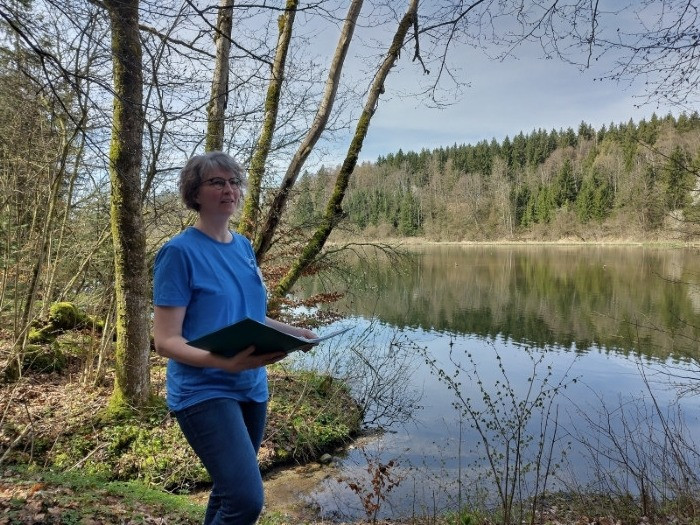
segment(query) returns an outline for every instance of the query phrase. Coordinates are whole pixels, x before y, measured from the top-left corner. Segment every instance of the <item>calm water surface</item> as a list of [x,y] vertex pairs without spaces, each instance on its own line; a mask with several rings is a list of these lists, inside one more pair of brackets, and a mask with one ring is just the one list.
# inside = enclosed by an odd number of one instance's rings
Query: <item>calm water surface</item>
[[[665,415],[689,436],[700,435],[700,398],[688,394],[676,402],[680,390],[700,380],[700,252],[695,249],[668,249],[637,247],[450,246],[415,249],[409,258],[397,259],[371,255],[365,259],[352,258],[344,271],[331,280],[308,279],[299,290],[304,296],[344,287],[349,292],[335,308],[347,318],[327,329],[350,325],[354,328],[346,339],[325,344],[299,364],[350,377],[358,396],[366,401],[369,424],[387,427],[386,434],[352,450],[341,460],[343,481],[330,480],[311,497],[328,519],[365,516],[358,495],[349,488],[352,482],[370,488],[366,466],[395,461],[390,469],[397,483],[382,504],[379,516],[422,515],[452,509],[477,497],[488,500],[494,489],[488,482],[482,434],[505,451],[501,432],[483,429],[511,425],[516,418],[510,402],[533,400],[541,392],[543,403],[522,426],[522,434],[534,438],[522,447],[528,463],[537,455],[537,437],[544,433],[553,450],[549,487],[563,489],[601,482],[603,468],[615,469],[614,460],[603,465],[590,462],[591,443],[605,443],[607,430],[652,435],[657,424],[650,402],[652,394]],[[465,408],[482,413],[480,434]],[[484,394],[499,411],[489,415]]]

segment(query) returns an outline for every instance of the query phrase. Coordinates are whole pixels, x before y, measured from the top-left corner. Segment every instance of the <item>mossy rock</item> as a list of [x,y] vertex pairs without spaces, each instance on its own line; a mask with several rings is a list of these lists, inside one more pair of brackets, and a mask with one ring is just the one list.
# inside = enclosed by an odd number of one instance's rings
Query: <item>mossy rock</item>
[[49,322],[54,329],[63,330],[70,330],[85,325],[89,323],[89,319],[87,315],[79,310],[72,302],[58,302],[52,304],[49,311]]
[[49,453],[48,462],[56,469],[69,469],[79,463],[81,470],[91,475],[100,475],[111,481],[126,481],[137,480],[162,487],[167,490],[188,491],[197,486],[211,482],[208,474],[182,434],[174,418],[167,413],[167,407],[162,403],[163,409],[152,408],[148,414],[132,412],[130,417],[123,417],[116,423],[113,419],[109,424],[103,419],[96,419],[89,425],[84,425],[81,432],[70,434],[58,441]]
[[46,373],[62,371],[67,365],[67,360],[65,354],[58,348],[53,345],[46,346],[46,345],[29,344],[25,349],[23,357],[23,369]]
[[34,345],[45,344],[49,344],[56,340],[57,334],[51,325],[40,328],[31,328],[28,334],[27,342]]
[[85,327],[91,329],[96,330],[101,334],[104,330],[105,324],[105,320],[99,318],[95,316],[87,315],[85,322]]

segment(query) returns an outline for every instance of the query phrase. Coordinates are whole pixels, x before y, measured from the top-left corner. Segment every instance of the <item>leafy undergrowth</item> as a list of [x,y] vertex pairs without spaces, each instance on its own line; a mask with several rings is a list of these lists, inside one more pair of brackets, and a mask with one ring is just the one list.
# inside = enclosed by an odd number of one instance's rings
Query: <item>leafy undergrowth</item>
[[190,524],[201,523],[204,507],[183,496],[177,496],[133,482],[109,482],[102,478],[72,473],[31,472],[25,469],[4,469],[0,483],[0,525],[37,523],[94,525],[111,524]]
[[[79,370],[25,375],[21,380],[0,385],[0,464],[5,465],[22,465],[100,477],[109,481],[137,481],[166,490],[186,492],[209,482],[207,474],[183,437],[175,420],[164,404],[164,359],[153,357],[152,380],[155,392],[151,405],[138,413],[111,413],[109,407],[112,386],[109,378],[98,385],[81,383]],[[342,382],[310,372],[291,373],[278,366],[270,371],[270,406],[269,423],[259,458],[262,471],[287,463],[300,463],[312,460],[348,442],[359,429],[361,414]]]
[[[35,472],[25,468],[7,468],[1,472],[0,485],[0,525],[39,524],[90,525],[134,525],[139,524],[180,525],[201,524],[204,513],[204,504],[195,501],[189,496],[172,494],[149,487],[139,482],[122,482],[108,481],[101,477],[69,473]],[[266,510],[258,521],[258,525],[328,525],[327,521],[310,521],[272,510]],[[403,523],[407,522],[377,520],[378,525]],[[352,525],[366,525],[365,521],[357,521]],[[435,524],[449,524],[444,521],[429,521]],[[424,522],[414,520],[409,522],[419,525]]]
[[[134,525],[138,524],[179,525],[201,524],[204,513],[204,503],[186,495],[171,494],[138,482],[121,482],[109,481],[101,477],[68,472],[35,471],[22,467],[7,467],[0,472],[0,525],[31,524],[100,525]],[[554,497],[530,523],[534,525],[648,525],[652,523],[648,518],[630,515],[618,516],[590,514],[573,501],[578,498],[568,494]],[[501,522],[479,513],[465,511],[457,514],[370,521],[356,520],[352,525],[493,525]],[[309,520],[267,509],[258,521],[257,525],[349,525],[325,520]],[[661,525],[698,525],[699,520],[670,516],[652,522]],[[588,501],[588,510],[597,503]]]

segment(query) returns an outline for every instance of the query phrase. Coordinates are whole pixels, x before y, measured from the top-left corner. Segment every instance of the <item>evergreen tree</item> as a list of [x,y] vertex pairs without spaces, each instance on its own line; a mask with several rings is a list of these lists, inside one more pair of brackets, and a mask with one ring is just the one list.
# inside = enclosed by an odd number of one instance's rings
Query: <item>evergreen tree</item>
[[563,206],[568,203],[572,203],[576,201],[578,190],[571,160],[567,158],[559,171],[555,184],[556,192],[556,205],[559,207]]
[[644,189],[642,199],[641,212],[643,221],[643,225],[646,230],[652,230],[658,228],[662,225],[665,212],[665,208],[664,197],[659,187],[659,179],[653,164],[646,167],[643,175]]
[[512,144],[508,136],[506,136],[501,146],[501,155],[504,159],[508,168],[508,174],[512,176],[513,159]]
[[531,197],[531,191],[526,185],[516,191],[514,202],[515,200],[515,209],[516,223],[522,226],[526,227],[533,223],[533,218],[531,208],[529,204]]
[[595,189],[593,180],[590,178],[585,178],[582,183],[581,188],[576,200],[576,213],[578,218],[582,223],[586,223],[590,221],[594,214],[594,204],[595,196],[594,198]]
[[578,218],[584,223],[594,220],[600,221],[610,215],[614,199],[614,195],[613,190],[608,180],[604,177],[594,168],[591,174],[584,178],[578,195],[576,201],[576,210]]
[[596,140],[597,143],[601,143],[605,138],[607,133],[606,126],[602,125],[600,129],[599,129],[597,133]]
[[676,129],[681,132],[686,132],[691,130],[692,126],[690,120],[684,111],[679,116],[676,122]]
[[401,234],[409,236],[417,235],[420,231],[421,223],[419,204],[410,188],[409,190],[403,193],[403,197],[400,205],[398,229]]
[[513,140],[512,145],[512,166],[515,168],[523,168],[526,163],[526,140],[524,135],[521,131]]
[[573,129],[570,126],[566,131],[560,134],[559,139],[559,146],[563,148],[569,147],[573,147],[577,145],[577,137]]
[[697,111],[693,111],[690,116],[689,119],[691,129],[699,129],[700,127],[700,115]]
[[314,202],[312,198],[312,192],[310,182],[311,177],[308,172],[305,172],[300,179],[297,186],[298,192],[298,196],[295,202],[295,206],[292,207],[294,220],[297,224],[304,225],[309,225],[314,221],[316,214]]
[[645,120],[640,121],[638,128],[638,136],[640,140],[648,144],[654,144],[658,136],[659,126],[658,119],[654,120],[654,116],[653,114],[652,119],[648,124]]
[[535,202],[534,215],[535,221],[539,223],[548,223],[553,216],[556,208],[555,198],[551,186],[547,185],[539,188]]
[[578,131],[578,139],[591,140],[595,134],[593,128],[589,125],[582,121],[579,126]]
[[662,170],[662,178],[665,188],[665,203],[668,210],[681,209],[691,203],[691,198],[690,191],[693,189],[695,181],[695,175],[690,168],[690,160],[681,146],[677,145],[669,157]]

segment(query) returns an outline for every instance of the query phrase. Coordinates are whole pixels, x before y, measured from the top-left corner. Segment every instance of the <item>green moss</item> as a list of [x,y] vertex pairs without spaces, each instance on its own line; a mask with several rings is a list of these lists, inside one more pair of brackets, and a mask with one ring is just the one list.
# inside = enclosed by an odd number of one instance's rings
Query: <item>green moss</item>
[[169,415],[163,401],[153,404],[148,409],[139,411],[120,410],[116,412],[105,409],[92,422],[70,433],[56,443],[48,459],[50,466],[63,470],[79,468],[88,474],[103,476],[107,479],[124,481],[135,480],[173,490],[184,490],[209,481],[208,475],[186,441],[175,421]]
[[37,345],[40,344],[47,344],[52,342],[56,339],[57,335],[52,326],[49,326],[40,328],[35,327],[31,328],[28,334],[27,339],[28,343]]
[[280,373],[273,370],[270,375],[271,395],[269,403],[269,420],[270,434],[274,436],[275,456],[272,460],[272,464],[292,461],[303,462],[320,457],[324,452],[332,452],[336,447],[346,444],[359,430],[362,418],[361,412],[344,383],[329,376],[313,372]]
[[51,304],[49,312],[49,322],[55,329],[62,330],[68,330],[73,329],[88,322],[88,318],[85,313],[81,312],[72,302],[59,302]]
[[86,319],[86,328],[92,329],[97,331],[99,333],[103,333],[105,325],[105,321],[95,316],[88,315]]
[[166,415],[168,411],[164,398],[158,396],[152,395],[144,406],[137,409],[131,406],[127,403],[120,390],[115,389],[110,397],[107,405],[98,413],[97,418],[101,425],[117,424],[131,420],[146,421],[152,421],[154,417],[158,420]]
[[32,344],[49,344],[56,340],[57,337],[72,330],[80,330],[84,329],[95,330],[99,333],[103,330],[105,322],[93,316],[87,315],[71,302],[59,302],[51,305],[48,318],[47,320],[34,322],[28,334],[28,342]]
[[53,345],[49,346],[30,344],[25,349],[23,356],[23,369],[47,373],[64,370],[67,363],[66,355],[58,348]]
[[[30,461],[61,471],[75,471],[91,476],[99,476],[109,481],[138,481],[170,490],[185,491],[210,482],[208,475],[182,434],[176,421],[170,413],[162,397],[153,397],[146,407],[138,410],[130,408],[117,393],[107,397],[101,411],[78,411],[79,417],[71,418],[69,425],[52,434],[32,436],[31,442],[17,446],[11,461],[16,464]],[[261,468],[265,470],[284,463],[308,461],[347,443],[359,429],[361,414],[341,381],[313,372],[288,373],[278,370],[270,370],[270,385],[271,395],[265,449],[261,455]],[[14,435],[20,433],[22,426],[11,431]],[[44,414],[48,421],[52,414]],[[44,445],[36,446],[41,441]]]
[[[40,483],[46,499],[56,511],[60,513],[52,523],[126,523],[149,523],[159,521],[175,524],[189,524],[200,523],[204,514],[204,506],[193,502],[185,496],[171,494],[139,482],[128,482],[108,481],[103,475],[92,475],[82,471],[65,472],[43,471],[28,468],[5,470],[5,472],[17,487],[27,489]],[[23,522],[21,513],[27,501],[18,497],[15,501],[7,501],[4,515],[10,518],[9,524]],[[19,493],[27,493],[25,489]]]

